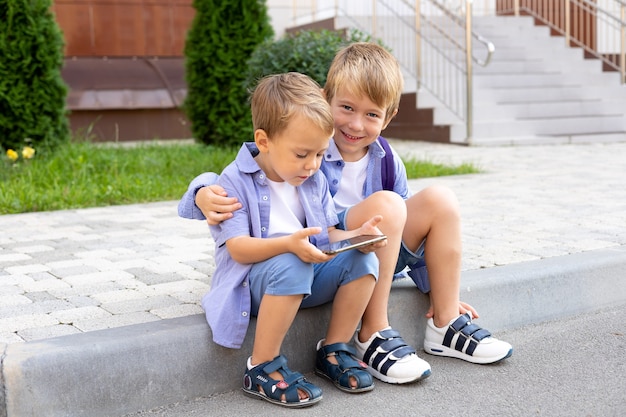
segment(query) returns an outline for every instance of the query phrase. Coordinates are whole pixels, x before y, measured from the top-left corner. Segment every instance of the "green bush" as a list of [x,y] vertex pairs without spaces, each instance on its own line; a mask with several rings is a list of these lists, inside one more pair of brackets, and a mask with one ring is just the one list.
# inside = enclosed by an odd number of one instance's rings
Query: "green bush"
[[260,0],[194,0],[193,4],[196,14],[187,36],[185,48],[186,66],[186,78],[188,94],[183,107],[190,121],[194,137],[205,144],[224,145],[234,145],[250,139],[252,134],[251,119],[248,100],[248,93],[244,86],[247,62],[256,46],[273,35],[265,2]]
[[61,70],[63,63],[63,37],[50,10],[51,0],[0,0],[0,147],[20,149],[26,144],[37,148],[51,148],[69,139],[69,123],[67,118],[66,103],[67,87],[61,77]]
[[358,31],[352,31],[306,30],[287,35],[279,40],[267,40],[256,49],[248,61],[248,69],[245,82],[248,89],[252,88],[260,78],[267,75],[292,71],[307,74],[322,86],[324,86],[330,64],[338,50],[351,43],[371,40],[369,36]]

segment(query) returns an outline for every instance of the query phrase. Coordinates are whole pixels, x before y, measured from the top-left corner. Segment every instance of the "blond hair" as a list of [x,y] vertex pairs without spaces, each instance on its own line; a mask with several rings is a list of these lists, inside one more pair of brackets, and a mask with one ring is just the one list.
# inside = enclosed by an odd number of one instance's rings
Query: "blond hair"
[[254,130],[261,129],[271,138],[285,130],[295,114],[301,114],[318,127],[330,137],[334,129],[334,124],[330,107],[324,96],[320,86],[312,78],[300,73],[291,72],[287,73],[270,75],[261,79],[254,90],[251,97],[251,106],[253,125]]
[[389,121],[398,109],[403,87],[403,77],[398,63],[394,56],[380,45],[368,42],[358,42],[349,45],[340,50],[333,59],[327,75],[327,80],[324,88],[326,99],[330,102],[341,88],[345,88],[349,93],[359,97],[365,95],[374,103],[385,110],[385,122]]

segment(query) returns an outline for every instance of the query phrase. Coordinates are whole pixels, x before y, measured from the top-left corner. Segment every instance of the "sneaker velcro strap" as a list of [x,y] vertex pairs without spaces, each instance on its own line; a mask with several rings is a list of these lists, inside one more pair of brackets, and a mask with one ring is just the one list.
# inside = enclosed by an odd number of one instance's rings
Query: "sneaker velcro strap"
[[449,327],[444,337],[443,345],[447,347],[451,347],[452,341],[455,335],[459,334],[454,347],[455,350],[462,352],[465,345],[470,338],[470,342],[465,350],[465,353],[471,356],[481,340],[491,336],[490,332],[471,322],[471,316],[468,314],[464,314],[455,320]]
[[[383,364],[379,371],[383,374],[386,375],[389,368],[398,360],[410,354],[416,353],[415,349],[407,345],[390,353],[387,357],[387,361]],[[383,358],[383,355],[379,355],[380,359],[373,367],[377,369],[380,362]],[[394,360],[391,356],[392,354],[394,358],[398,358]]]
[[379,332],[381,337],[376,337],[372,341],[364,354],[364,361],[369,362],[370,357],[374,354],[378,352],[380,347],[383,352],[388,352],[392,349],[406,345],[406,344],[400,336],[399,332],[392,329],[388,329]]
[[468,323],[467,325],[460,330],[464,335],[468,337],[479,330],[480,330],[480,327],[477,325],[472,323]]
[[480,329],[473,333],[472,334],[472,338],[475,340],[480,341],[485,338],[490,337],[493,335],[487,330],[482,328],[478,328]]
[[[416,353],[415,349],[408,345],[400,336],[399,332],[392,329],[387,329],[378,333],[383,337],[378,337],[374,338],[365,353],[363,358],[366,363],[370,363],[371,367],[386,375],[387,370],[398,360],[408,355]],[[385,362],[379,370],[379,366],[384,360]]]
[[451,325],[452,328],[457,332],[459,331],[466,326],[471,323],[471,317],[467,313],[458,317]]

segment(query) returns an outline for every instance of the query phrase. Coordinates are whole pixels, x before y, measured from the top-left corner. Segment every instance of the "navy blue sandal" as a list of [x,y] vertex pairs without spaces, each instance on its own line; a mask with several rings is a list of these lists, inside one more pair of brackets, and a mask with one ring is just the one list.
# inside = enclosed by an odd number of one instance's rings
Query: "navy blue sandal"
[[[271,361],[265,362],[256,366],[251,369],[246,369],[243,380],[243,391],[246,395],[263,399],[271,403],[282,406],[294,408],[305,407],[313,405],[322,399],[322,390],[315,385],[307,381],[302,374],[290,370],[287,366],[287,361],[285,357],[281,355],[275,358]],[[283,380],[275,380],[268,375],[277,371],[283,376]],[[308,397],[305,399],[299,399],[299,390],[306,393]]]
[[[356,351],[354,347],[345,343],[336,343],[325,346],[322,346],[323,340],[318,343],[317,349],[315,374],[329,379],[336,387],[345,392],[352,393],[360,393],[370,391],[374,388],[374,382],[372,376],[367,370],[367,365],[356,358]],[[328,356],[334,356],[338,363],[337,365],[332,363],[328,360]],[[353,377],[356,382],[356,386],[352,388],[351,381]]]

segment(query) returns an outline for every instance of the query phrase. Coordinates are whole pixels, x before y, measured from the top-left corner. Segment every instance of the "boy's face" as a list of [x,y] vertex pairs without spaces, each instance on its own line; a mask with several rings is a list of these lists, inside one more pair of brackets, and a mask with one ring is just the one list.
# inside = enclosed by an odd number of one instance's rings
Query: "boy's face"
[[312,175],[319,170],[324,153],[329,146],[330,136],[303,115],[296,115],[289,123],[286,129],[269,139],[263,130],[255,130],[255,141],[261,153],[261,158],[257,158],[258,163],[270,180],[278,182],[285,181],[294,186],[299,186]]
[[367,147],[376,140],[387,124],[385,120],[385,109],[371,101],[367,95],[359,96],[350,93],[344,88],[340,88],[330,103],[333,116],[335,129],[334,140],[344,160],[350,162],[360,160],[367,152]]

